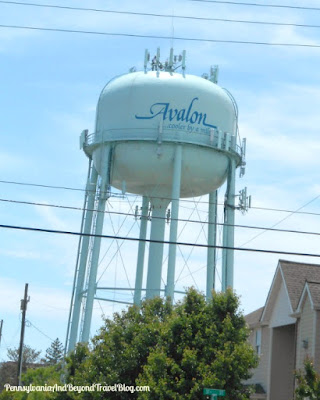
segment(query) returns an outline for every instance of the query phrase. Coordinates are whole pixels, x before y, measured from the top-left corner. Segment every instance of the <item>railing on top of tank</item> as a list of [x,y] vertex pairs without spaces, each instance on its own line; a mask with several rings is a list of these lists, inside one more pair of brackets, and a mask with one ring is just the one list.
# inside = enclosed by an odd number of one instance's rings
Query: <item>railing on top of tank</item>
[[[87,134],[85,136],[84,147],[96,145],[100,143],[114,141],[142,140],[155,141],[159,144],[163,142],[172,142],[179,141],[190,144],[202,145],[219,149],[226,151],[236,152],[241,158],[243,153],[241,145],[236,143],[236,136],[218,129],[212,128],[201,129],[201,132],[190,132],[183,130],[163,129],[162,132],[158,129],[151,130],[150,128],[119,129],[110,129],[102,132]],[[121,137],[119,134],[121,131]]]

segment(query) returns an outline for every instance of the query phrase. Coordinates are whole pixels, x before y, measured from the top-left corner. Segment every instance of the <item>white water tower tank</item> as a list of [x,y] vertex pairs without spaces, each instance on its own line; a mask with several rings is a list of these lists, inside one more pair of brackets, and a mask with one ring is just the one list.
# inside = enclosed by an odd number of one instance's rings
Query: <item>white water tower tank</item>
[[113,146],[110,176],[110,185],[121,190],[125,187],[128,192],[150,197],[156,196],[170,197],[172,181],[174,150],[177,143],[183,144],[180,197],[199,196],[211,192],[222,185],[226,178],[228,166],[228,150],[235,149],[236,137],[236,112],[232,101],[225,91],[215,83],[197,76],[161,71],[150,71],[146,73],[142,71],[127,74],[112,79],[103,89],[98,102],[96,117],[96,127],[93,139],[95,146],[92,156],[96,168],[100,174],[106,166],[101,163],[101,144],[111,142]]

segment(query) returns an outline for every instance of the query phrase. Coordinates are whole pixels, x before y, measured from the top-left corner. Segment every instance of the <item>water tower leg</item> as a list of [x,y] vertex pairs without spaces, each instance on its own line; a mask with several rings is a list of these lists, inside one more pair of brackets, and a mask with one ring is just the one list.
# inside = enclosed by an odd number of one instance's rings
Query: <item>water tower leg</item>
[[176,253],[177,245],[175,244],[177,241],[178,217],[179,217],[179,203],[181,180],[182,154],[182,145],[177,145],[175,150],[175,154],[173,170],[172,195],[170,234],[169,240],[170,242],[169,248],[168,263],[167,281],[166,292],[166,296],[171,298],[172,302],[174,298],[174,283],[175,275]]
[[[209,193],[209,208],[208,231],[208,246],[216,246],[216,241],[217,207],[217,202],[218,198],[217,195],[217,191]],[[207,301],[211,300],[212,295],[212,291],[215,287],[215,281],[216,259],[216,247],[208,247],[207,254],[207,274],[206,297]]]
[[[151,203],[152,205],[152,217],[150,239],[151,240],[149,248],[148,269],[147,277],[146,298],[152,298],[160,295],[161,281],[161,277],[163,256],[165,225],[166,215],[166,211],[169,201],[162,199],[152,199]],[[160,241],[160,243],[156,243],[151,241]]]
[[83,231],[82,231],[86,236],[81,236],[81,246],[79,249],[80,253],[79,262],[77,266],[77,276],[74,289],[74,301],[71,318],[70,334],[67,352],[74,350],[77,341],[81,308],[82,299],[82,295],[84,288],[84,283],[88,254],[89,245],[90,239],[89,235],[91,231],[93,212],[95,199],[97,178],[98,174],[94,166],[91,166],[91,175],[88,179],[86,189],[87,201],[85,205],[86,208],[83,215],[84,222]]
[[81,342],[88,342],[89,340],[92,315],[94,298],[96,289],[96,281],[99,257],[100,253],[101,237],[103,229],[104,214],[107,197],[107,192],[109,173],[110,145],[106,145],[102,156],[102,161],[104,166],[102,170],[100,191],[100,195],[97,210],[97,214],[96,223],[92,233],[95,235],[93,243],[91,262],[89,273],[88,287],[87,287],[85,308],[84,315],[83,328],[81,334]]
[[142,203],[141,216],[140,230],[139,241],[138,254],[137,265],[135,285],[134,300],[134,304],[139,306],[141,302],[141,296],[143,276],[143,272],[145,252],[145,246],[146,242],[145,242],[147,230],[148,212],[149,204],[149,200],[144,195]]
[[222,291],[225,291],[229,287],[233,288],[233,280],[234,258],[234,250],[232,249],[234,246],[234,232],[235,210],[235,179],[236,163],[234,159],[231,159],[229,166],[227,187],[225,207],[224,217],[223,238],[222,270]]

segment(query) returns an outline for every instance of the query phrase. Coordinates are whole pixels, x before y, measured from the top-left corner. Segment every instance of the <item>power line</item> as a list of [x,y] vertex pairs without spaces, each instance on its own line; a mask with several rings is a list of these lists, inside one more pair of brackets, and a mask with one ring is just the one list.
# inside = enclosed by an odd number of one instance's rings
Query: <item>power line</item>
[[[250,209],[265,211],[285,212],[288,213],[300,214],[307,215],[320,216],[320,213],[313,212],[299,211],[283,209],[269,208],[263,207],[259,207],[251,206]],[[305,207],[304,205],[303,207]]]
[[30,183],[26,182],[8,181],[4,180],[0,180],[0,183],[7,184],[19,185],[24,186],[29,186],[45,188],[56,189],[68,190],[75,191],[79,191],[83,192],[87,191],[85,189],[68,187],[62,186],[46,185],[42,184]]
[[253,252],[258,253],[277,254],[297,256],[310,257],[320,258],[320,254],[305,253],[297,252],[293,252],[278,250],[259,249],[238,247],[233,247],[203,244],[197,244],[185,242],[174,242],[161,240],[143,239],[132,237],[127,237],[111,235],[105,235],[89,234],[71,231],[58,230],[32,227],[19,226],[0,224],[0,228],[17,230],[30,231],[42,233],[49,233],[65,235],[99,237],[105,239],[111,239],[133,241],[139,242],[144,241],[149,243],[174,244],[178,246],[190,246],[204,248],[209,248],[224,249],[238,251]]
[[[79,211],[91,211],[102,212],[109,215],[116,215],[128,217],[128,216],[135,217],[135,214],[131,212],[109,211],[110,210],[101,211],[88,209],[84,209],[80,207],[58,205],[25,201],[21,201],[8,199],[4,199],[0,198],[0,202],[5,202],[17,204],[40,206],[56,208]],[[301,234],[310,235],[320,236],[320,232],[302,231],[297,230],[285,229],[273,228],[282,222],[293,214],[299,214],[304,212],[295,211],[291,211],[289,215],[284,218],[271,227],[266,227],[246,225],[236,224],[233,225],[222,223],[217,222],[216,226],[232,226],[236,228],[252,229],[257,230],[269,231],[287,233]],[[175,220],[180,222],[193,223],[199,223],[208,225],[211,224],[207,221],[205,221],[179,218]],[[162,219],[166,220],[166,217],[151,217],[157,219]],[[303,205],[301,208],[305,207],[307,205]],[[176,219],[171,218],[172,221]],[[311,202],[315,200],[314,198]]]
[[[92,190],[70,187],[39,184],[33,183],[12,181],[0,180],[0,183],[7,184],[19,185],[24,186],[37,187],[53,189],[69,190],[71,191],[90,192],[95,193],[95,190]],[[249,209],[254,210],[269,211],[291,213],[307,215],[320,216],[320,213],[293,210],[273,208],[252,206]],[[109,193],[113,197],[124,198],[124,194],[113,192]],[[178,202],[187,202],[194,203],[194,201],[189,199],[181,198]],[[125,197],[134,196],[138,196],[135,194],[126,193]],[[199,204],[209,204],[208,201],[199,201]],[[171,198],[161,197],[163,199],[172,200]],[[36,205],[43,205],[40,203],[30,203]],[[1,201],[9,201],[11,200],[1,199]],[[152,196],[152,198],[161,198],[156,196]],[[74,208],[75,209],[83,210],[83,208]],[[218,203],[219,206],[223,205],[222,203]],[[56,207],[63,207],[65,206],[53,206]],[[67,208],[72,208],[74,207],[65,207]],[[315,199],[319,197],[318,195]]]
[[199,21],[209,21],[224,22],[233,23],[256,24],[262,25],[283,26],[289,26],[309,28],[320,28],[320,25],[302,24],[280,22],[264,21],[241,20],[221,18],[202,17],[181,15],[160,14],[156,13],[135,12],[131,11],[126,11],[112,10],[92,8],[74,7],[49,4],[31,3],[24,3],[13,1],[4,1],[0,0],[0,3],[15,5],[19,5],[36,7],[57,9],[61,9],[75,11],[80,11],[101,13],[116,14],[125,15],[142,16],[164,18],[168,18],[183,19]]
[[237,2],[232,1],[214,0],[190,0],[188,1],[199,2],[215,3],[224,4],[236,5],[245,6],[264,7],[273,8],[281,8],[292,9],[305,10],[316,11],[320,11],[320,7],[311,7],[299,6],[295,6],[280,4],[263,4],[257,3]]
[[107,32],[95,31],[77,30],[57,28],[50,28],[30,26],[14,25],[10,25],[0,24],[0,28],[19,29],[31,30],[38,31],[55,32],[66,33],[87,34],[105,36],[129,37],[134,38],[146,38],[164,40],[189,41],[196,42],[219,43],[233,44],[256,45],[266,46],[287,47],[316,48],[320,48],[320,44],[302,43],[274,43],[268,42],[246,41],[232,40],[212,39],[183,37],[173,36],[147,35],[137,34],[121,33]]
[[43,332],[32,323],[30,322],[32,321],[28,320],[27,321],[30,325],[31,326],[44,336],[48,339],[53,342],[54,340],[48,336],[48,335]]
[[[292,216],[295,212],[293,210],[293,212],[286,216],[276,223],[272,225],[270,229],[274,229],[276,226],[280,224],[284,221]],[[320,197],[320,195],[317,196],[305,204],[300,207],[296,210],[298,212],[303,208],[307,206]],[[242,246],[246,245],[254,240],[258,237],[262,235],[265,232],[260,232],[260,233],[256,235],[244,243],[243,242]]]

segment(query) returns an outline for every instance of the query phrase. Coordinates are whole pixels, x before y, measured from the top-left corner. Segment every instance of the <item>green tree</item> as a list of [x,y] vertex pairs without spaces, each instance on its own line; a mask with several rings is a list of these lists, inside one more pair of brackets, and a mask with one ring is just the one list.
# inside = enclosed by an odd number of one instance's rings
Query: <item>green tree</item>
[[[41,352],[34,349],[27,345],[23,345],[23,365],[29,364],[31,363],[35,363],[39,360],[39,356]],[[18,362],[19,356],[19,351],[18,347],[13,349],[8,349],[7,354],[9,360],[14,362]]]
[[[45,386],[43,385],[54,386],[57,382],[57,384],[61,385],[60,380],[61,371],[58,370],[57,366],[49,366],[47,367],[42,367],[35,369],[29,368],[25,374],[23,374],[22,378],[24,386],[27,386],[31,384],[34,386]],[[7,400],[11,399],[18,400],[32,400],[63,399],[67,399],[67,396],[63,397],[63,393],[46,392],[36,391],[28,393],[18,392],[3,391],[0,395],[0,400]]]
[[[3,386],[7,383],[14,385],[17,384],[17,366],[19,355],[19,349],[17,348],[8,349],[7,355],[9,360],[0,364],[0,391],[3,390]],[[34,349],[29,346],[24,345],[23,349],[22,370],[24,373],[27,369],[27,367],[39,361],[39,356],[41,352]]]
[[15,362],[2,362],[0,365],[0,393],[3,389],[5,384],[7,383],[13,385],[17,384],[17,363]]
[[[92,341],[92,350],[85,355],[82,361],[73,371],[72,379],[75,384],[85,384],[100,383],[104,385],[112,385],[122,383],[128,386],[137,385],[150,386],[150,393],[108,392],[108,399],[146,399],[150,400],[191,399],[203,399],[202,391],[204,387],[209,387],[225,389],[228,400],[244,400],[249,398],[249,392],[242,382],[250,377],[249,371],[257,365],[257,359],[254,350],[247,342],[248,332],[243,316],[239,311],[239,299],[230,290],[225,293],[213,293],[212,301],[206,302],[204,296],[191,288],[182,302],[172,306],[169,301],[156,298],[144,302],[140,308],[134,306],[119,314],[115,314],[113,320],[107,319],[104,326]],[[81,398],[90,399],[104,399],[106,394],[101,392],[83,394]]]
[[304,362],[304,371],[297,371],[295,374],[297,384],[296,391],[295,390],[297,400],[301,400],[305,399],[316,400],[320,399],[320,376],[316,372],[313,365],[311,358],[307,358]]
[[50,347],[48,348],[47,348],[44,360],[45,363],[49,365],[55,365],[62,361],[63,359],[64,353],[64,349],[62,344],[58,338],[52,342]]

